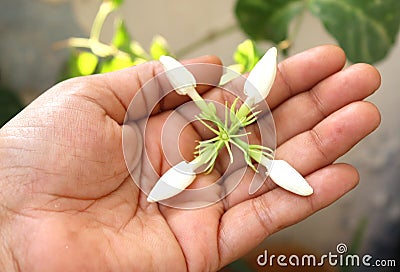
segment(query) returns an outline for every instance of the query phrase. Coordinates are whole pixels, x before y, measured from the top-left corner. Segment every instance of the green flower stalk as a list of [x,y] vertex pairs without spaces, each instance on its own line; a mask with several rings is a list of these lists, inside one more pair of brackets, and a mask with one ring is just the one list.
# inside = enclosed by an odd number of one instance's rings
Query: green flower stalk
[[[274,152],[271,148],[259,145],[247,143],[244,139],[249,133],[242,133],[242,129],[256,122],[259,112],[254,112],[255,105],[267,97],[275,79],[277,52],[276,48],[271,48],[261,59],[250,73],[244,85],[244,92],[247,97],[243,104],[237,110],[237,97],[229,108],[225,102],[224,122],[217,116],[215,104],[206,102],[196,91],[196,81],[193,75],[179,62],[172,57],[162,56],[160,60],[166,72],[167,77],[177,93],[181,95],[188,95],[195,103],[201,111],[196,118],[207,128],[216,135],[212,138],[207,140],[199,141],[195,151],[196,158],[190,162],[183,161],[170,169],[161,177],[151,191],[147,200],[151,202],[157,202],[174,196],[189,186],[195,179],[197,169],[203,165],[205,174],[210,173],[213,169],[221,149],[227,148],[231,164],[234,159],[231,145],[242,151],[245,161],[250,168],[257,172],[256,163],[265,167],[267,173],[276,184],[289,191],[304,196],[312,194],[313,190],[302,176],[291,166],[287,162],[280,160],[274,160]],[[250,184],[249,193],[253,194],[261,187],[262,183],[256,183]]]
[[195,79],[192,73],[185,68],[182,64],[173,58],[169,56],[161,56],[159,59],[163,66],[166,71],[166,75],[169,80],[171,84],[179,95],[188,95],[195,103],[199,107],[203,114],[209,117],[216,117],[216,110],[214,104],[207,104],[203,99],[198,93],[195,88],[197,84]]

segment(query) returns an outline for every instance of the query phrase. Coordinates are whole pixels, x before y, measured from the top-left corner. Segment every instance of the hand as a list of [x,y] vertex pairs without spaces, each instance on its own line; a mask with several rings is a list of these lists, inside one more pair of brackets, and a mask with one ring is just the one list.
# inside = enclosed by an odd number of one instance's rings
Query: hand
[[[37,99],[0,130],[0,234],[2,238],[0,249],[0,266],[7,270],[40,271],[182,271],[186,269],[193,271],[217,270],[245,254],[274,232],[296,223],[333,202],[357,185],[359,177],[353,166],[333,162],[378,126],[381,117],[373,104],[362,100],[374,92],[380,86],[380,77],[375,68],[365,64],[356,64],[344,69],[345,57],[341,49],[333,46],[322,46],[303,52],[280,63],[276,81],[267,100],[276,123],[277,143],[276,157],[287,161],[303,174],[314,189],[314,194],[308,197],[301,197],[275,187],[268,181],[256,195],[248,196],[249,178],[246,174],[237,189],[222,201],[203,209],[183,210],[147,202],[146,197],[134,183],[127,169],[122,150],[122,126],[126,110],[135,93],[147,81],[163,70],[158,62],[152,62],[113,73],[72,79],[56,85]],[[158,111],[149,118],[149,125],[154,130],[152,144],[148,151],[154,170],[160,175],[170,167],[163,157],[157,131],[162,125],[168,111],[175,106],[172,102],[182,98],[165,98]],[[220,63],[217,58],[208,56],[188,61],[190,63]],[[142,169],[141,179],[146,180],[147,163],[139,160],[135,165]],[[191,139],[198,137],[195,130],[189,127],[184,134]],[[203,89],[204,96],[215,97],[217,89]],[[131,134],[139,140],[129,148],[141,150],[140,135]],[[218,173],[214,172],[202,178],[206,181],[217,178]]]

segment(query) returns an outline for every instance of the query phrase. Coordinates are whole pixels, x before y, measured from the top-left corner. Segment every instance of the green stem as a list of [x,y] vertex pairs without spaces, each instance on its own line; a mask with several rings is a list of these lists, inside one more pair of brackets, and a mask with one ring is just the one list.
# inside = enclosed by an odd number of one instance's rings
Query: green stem
[[90,34],[90,39],[94,40],[99,41],[102,28],[107,17],[114,9],[114,7],[111,1],[103,1],[98,11],[94,20]]
[[188,87],[187,90],[187,94],[201,111],[201,112],[205,118],[211,121],[220,126],[224,127],[224,124],[216,114],[215,108],[212,108],[200,95],[196,90],[194,87]]
[[205,101],[199,94],[195,89],[194,87],[188,87],[187,90],[187,94],[201,111],[209,117],[212,118],[216,117],[212,110],[210,108]]
[[232,140],[234,141],[234,142],[244,150],[248,150],[249,149],[249,145],[244,141],[240,139],[236,138]]
[[[252,152],[247,152],[252,159],[258,163],[260,163],[264,164],[263,160],[270,160],[274,158],[272,157],[267,155],[255,156],[254,155]],[[244,141],[240,139],[237,138],[231,139],[244,150],[249,150],[249,144],[248,144]],[[261,149],[260,152],[262,152]]]
[[72,37],[74,38],[69,38],[68,40],[57,43],[53,47],[58,48],[65,46],[73,47],[78,48],[85,48],[90,49],[96,54],[101,57],[104,57],[112,55],[114,56],[129,57],[129,54],[120,50],[113,46],[108,45],[96,40],[84,38],[78,38]]
[[237,29],[238,29],[237,25],[233,24],[212,32],[211,32],[197,40],[185,46],[179,50],[177,50],[175,55],[178,59],[182,58],[188,54],[208,43],[211,41],[224,36],[231,33]]

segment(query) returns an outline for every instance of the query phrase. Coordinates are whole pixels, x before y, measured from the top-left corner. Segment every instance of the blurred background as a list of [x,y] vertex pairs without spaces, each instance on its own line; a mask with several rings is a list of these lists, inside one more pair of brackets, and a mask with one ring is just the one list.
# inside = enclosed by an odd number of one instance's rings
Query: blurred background
[[[382,123],[379,129],[354,148],[340,160],[353,164],[360,170],[361,182],[357,188],[334,204],[307,219],[272,236],[247,256],[224,269],[226,271],[266,271],[257,265],[256,258],[266,250],[271,254],[288,253],[321,254],[336,253],[336,246],[341,242],[359,254],[370,254],[376,259],[396,259],[398,268],[400,264],[400,125],[399,117],[400,87],[400,37],[396,36],[393,46],[385,57],[375,63],[382,75],[382,86],[369,100],[378,106],[382,114]],[[13,114],[61,79],[66,77],[65,72],[71,59],[71,50],[66,41],[72,37],[89,37],[102,0],[0,0],[0,116],[2,124],[9,118],[8,113]],[[168,43],[168,50],[183,58],[207,54],[219,55],[227,66],[238,62],[233,56],[239,44],[248,38],[238,25],[234,10],[237,0],[217,1],[211,0],[193,1],[163,0],[127,1],[105,19],[100,39],[106,43],[114,38],[114,18],[123,18],[131,39],[135,40],[144,48],[150,48],[156,35],[162,35]],[[301,23],[296,24],[296,37],[287,52],[289,56],[317,45],[338,42],[325,29],[320,20],[309,12],[304,12]],[[366,271],[361,267],[330,267],[319,271]],[[261,49],[271,46],[271,42],[258,42]],[[374,271],[398,271],[392,268],[382,268]],[[267,271],[285,271],[281,266]],[[309,267],[306,271],[317,271]],[[280,44],[284,49],[286,44]]]

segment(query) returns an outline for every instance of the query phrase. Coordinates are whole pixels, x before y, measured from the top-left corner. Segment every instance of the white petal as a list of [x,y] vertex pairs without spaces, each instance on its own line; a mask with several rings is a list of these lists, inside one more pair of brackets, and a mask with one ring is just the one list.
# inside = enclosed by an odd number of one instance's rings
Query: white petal
[[275,47],[271,47],[259,61],[250,73],[245,83],[244,87],[244,91],[247,96],[249,101],[255,104],[265,99],[269,93],[275,79],[276,74],[277,58],[277,50]]
[[184,95],[188,94],[185,88],[190,87],[196,87],[196,81],[192,73],[183,66],[180,62],[173,58],[169,56],[161,56],[159,60],[162,64],[169,80],[171,84],[174,88],[178,94]]
[[295,170],[292,166],[285,161],[281,160],[274,160],[273,165],[270,171],[269,170],[269,175],[274,182],[281,187],[289,191],[299,195],[306,196],[310,195],[314,192],[312,188],[302,176],[302,175]]
[[168,170],[164,175],[160,177],[160,178],[152,189],[147,199],[148,202],[155,202],[163,200],[174,196],[180,193],[192,183],[196,177],[194,165],[186,162],[182,161]]

